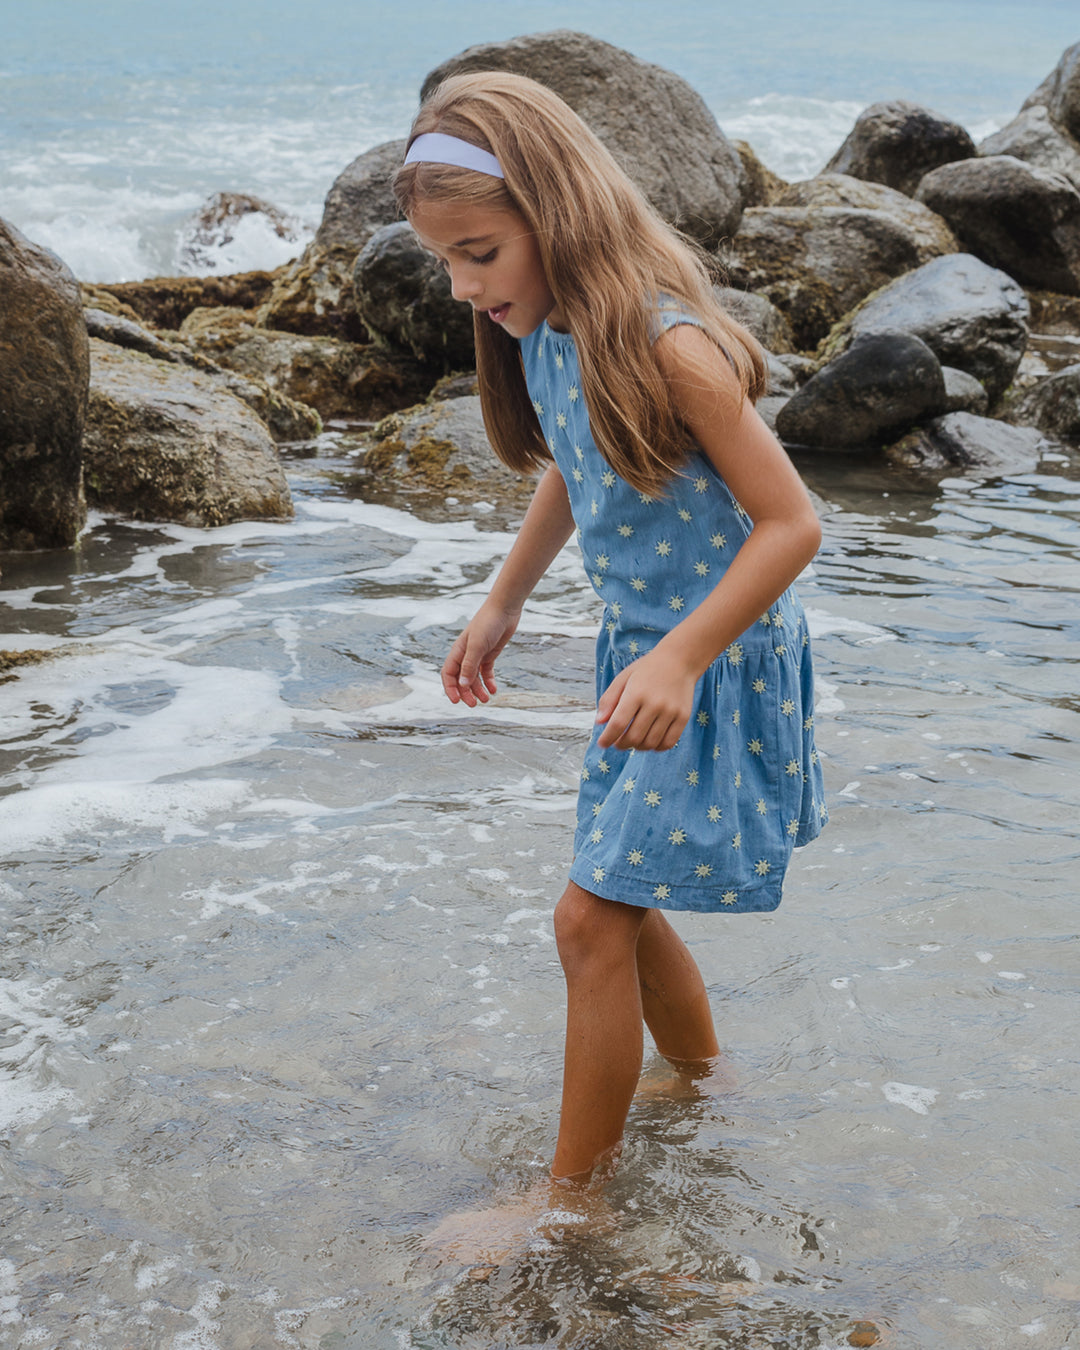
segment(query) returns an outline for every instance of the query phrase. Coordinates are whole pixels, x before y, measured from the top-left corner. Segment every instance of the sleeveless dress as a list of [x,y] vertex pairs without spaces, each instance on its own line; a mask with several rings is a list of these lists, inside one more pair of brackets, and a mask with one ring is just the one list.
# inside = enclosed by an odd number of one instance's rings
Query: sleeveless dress
[[[582,767],[571,879],[584,889],[613,901],[679,911],[768,911],[777,908],[791,851],[816,837],[827,818],[821,771],[813,737],[813,688],[809,632],[801,604],[790,588],[713,663],[696,685],[693,712],[676,746],[662,753],[597,747],[603,727],[595,727]],[[520,343],[527,386],[545,438],[565,481],[587,574],[605,608],[595,650],[597,699],[619,671],[645,653],[711,592],[749,533],[752,524],[706,455],[696,450],[659,498],[640,493],[618,475],[601,455],[590,432],[574,339],[543,324]],[[694,319],[663,305],[656,313],[656,332]]]

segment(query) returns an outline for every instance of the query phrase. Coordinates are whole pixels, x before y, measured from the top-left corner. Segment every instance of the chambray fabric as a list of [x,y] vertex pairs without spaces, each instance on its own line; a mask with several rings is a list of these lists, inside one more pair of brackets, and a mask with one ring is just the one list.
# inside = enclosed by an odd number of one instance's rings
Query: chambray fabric
[[[827,818],[820,764],[813,740],[813,687],[809,633],[803,607],[790,589],[716,660],[696,686],[693,714],[676,747],[661,753],[598,748],[602,727],[595,728],[583,762],[571,880],[596,895],[634,905],[686,911],[766,911],[776,909],[792,850],[816,837]],[[597,699],[619,671],[645,653],[709,594],[751,530],[750,521],[704,453],[695,451],[661,498],[641,494],[612,470],[594,444],[582,391],[574,339],[543,324],[520,342],[529,393],[549,447],[565,479],[587,575],[605,607],[595,653]],[[655,331],[694,321],[673,309],[659,309]]]

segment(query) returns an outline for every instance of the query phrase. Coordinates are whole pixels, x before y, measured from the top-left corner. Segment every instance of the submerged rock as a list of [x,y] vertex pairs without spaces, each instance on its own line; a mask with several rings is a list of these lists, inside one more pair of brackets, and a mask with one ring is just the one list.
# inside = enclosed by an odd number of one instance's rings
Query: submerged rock
[[1062,174],[1033,166],[1008,154],[969,160],[944,166],[928,174],[919,185],[917,197],[946,219],[964,245],[972,252],[1024,284],[1072,294],[1080,294],[1080,191]]
[[354,275],[354,293],[365,324],[373,338],[411,351],[418,360],[440,363],[444,370],[474,365],[473,320],[471,307],[454,299],[446,271],[422,248],[409,224],[403,221],[377,231],[356,260]]
[[741,228],[722,258],[734,286],[763,293],[787,316],[797,345],[803,350],[813,348],[832,326],[865,296],[892,279],[956,247],[944,228],[935,236],[927,234],[922,217],[914,226],[910,219],[885,210],[827,206],[775,207],[751,208],[744,213]]
[[81,483],[81,444],[88,397],[89,347],[78,282],[59,257],[29,240],[0,218],[0,532],[0,548],[21,550],[72,546],[86,518]]
[[999,474],[1033,472],[1050,445],[1041,432],[1031,427],[1012,426],[998,420],[982,417],[966,412],[952,412],[914,430],[886,450],[889,459],[903,467],[929,473],[977,472]]
[[997,399],[1013,379],[1028,341],[1029,303],[1022,289],[1010,276],[969,254],[955,254],[935,259],[874,292],[833,330],[823,347],[823,357],[830,361],[859,334],[895,331],[910,333],[922,339],[945,365],[965,371],[983,383],[992,402]]
[[903,333],[859,334],[846,351],[811,377],[776,416],[776,432],[786,443],[830,449],[878,448],[912,424],[942,412],[948,404],[941,366],[929,347],[917,337]]
[[528,76],[552,89],[577,112],[618,160],[665,219],[677,225],[706,246],[714,246],[738,228],[746,184],[738,151],[724,136],[700,95],[682,78],[661,67],[643,61],[624,50],[580,32],[557,30],[469,48],[443,63],[425,77],[421,99],[450,74],[501,69]]
[[192,526],[215,526],[242,519],[282,519],[293,514],[290,493],[268,429],[255,413],[204,373],[93,339],[89,409],[84,440],[84,476],[87,499],[100,508],[145,520],[169,520]]
[[873,104],[860,113],[851,132],[826,166],[825,173],[839,173],[884,184],[911,196],[927,172],[944,164],[974,156],[975,147],[969,133],[959,124],[912,102],[903,99]]

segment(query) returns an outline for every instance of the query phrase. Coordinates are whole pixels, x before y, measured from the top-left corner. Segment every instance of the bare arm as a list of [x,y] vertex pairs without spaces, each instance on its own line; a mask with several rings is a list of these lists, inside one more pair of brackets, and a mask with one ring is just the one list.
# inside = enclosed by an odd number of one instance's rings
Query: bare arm
[[496,690],[493,663],[516,630],[523,604],[572,533],[574,525],[564,481],[556,466],[547,468],[537,487],[514,544],[497,577],[487,600],[453,645],[441,672],[445,692],[452,703],[464,702],[469,708],[486,701]]
[[754,529],[713,591],[646,656],[620,672],[600,701],[597,720],[607,724],[599,742],[602,746],[662,750],[675,745],[690,715],[695,683],[714,660],[781,595],[813,557],[821,541],[820,527],[807,492],[786,453],[741,392],[727,359],[699,329],[681,324],[661,336],[654,350],[687,427],[753,521]]

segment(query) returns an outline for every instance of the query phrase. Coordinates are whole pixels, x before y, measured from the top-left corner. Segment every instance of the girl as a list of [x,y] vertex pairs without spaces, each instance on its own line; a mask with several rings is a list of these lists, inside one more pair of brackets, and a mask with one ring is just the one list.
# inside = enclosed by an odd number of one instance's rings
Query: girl
[[819,547],[820,528],[802,481],[752,406],[767,378],[756,341],[718,307],[702,259],[652,208],[585,124],[550,90],[524,77],[491,72],[449,78],[419,110],[395,185],[398,202],[424,246],[447,268],[455,298],[473,306],[479,382],[487,431],[498,456],[515,470],[544,469],[518,537],[483,606],[452,647],[441,674],[448,699],[474,708],[495,693],[494,661],[516,629],[524,601],[576,527],[587,572],[605,608],[597,648],[597,716],[582,770],[574,860],[553,920],[568,998],[564,1085],[552,1178],[573,1185],[603,1176],[616,1160],[642,1063],[644,1019],[660,1052],[679,1066],[707,1066],[718,1046],[702,976],[661,910],[736,912],[774,910],[791,850],[816,836],[827,814],[812,730],[812,681],[806,616],[789,586]]

